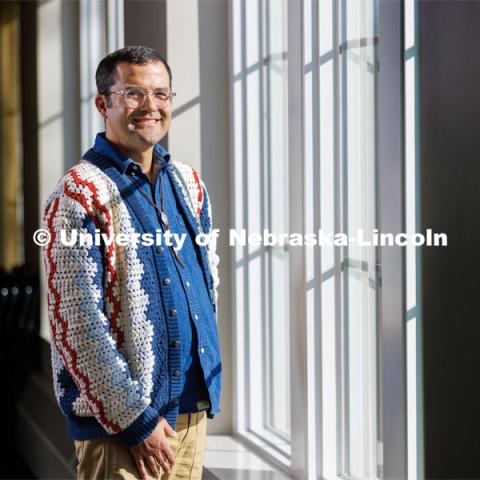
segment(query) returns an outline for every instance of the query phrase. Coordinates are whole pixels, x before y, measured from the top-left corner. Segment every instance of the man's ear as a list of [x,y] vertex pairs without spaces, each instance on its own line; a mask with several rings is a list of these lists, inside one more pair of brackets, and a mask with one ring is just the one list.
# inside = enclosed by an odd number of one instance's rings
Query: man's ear
[[104,120],[107,118],[107,100],[105,96],[98,94],[97,94],[95,98],[95,105],[100,114]]

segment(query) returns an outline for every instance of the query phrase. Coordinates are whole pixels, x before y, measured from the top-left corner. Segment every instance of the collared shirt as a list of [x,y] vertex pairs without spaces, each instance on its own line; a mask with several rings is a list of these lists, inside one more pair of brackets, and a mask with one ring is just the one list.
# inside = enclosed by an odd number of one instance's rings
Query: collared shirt
[[154,220],[154,225],[157,230],[165,231],[158,211],[145,197],[149,197],[161,210],[162,206],[161,186],[163,189],[164,213],[166,213],[171,234],[185,235],[185,242],[182,249],[177,252],[185,267],[180,266],[171,249],[165,245],[162,249],[167,263],[168,275],[157,280],[163,287],[171,288],[175,298],[175,317],[180,338],[169,338],[170,348],[181,348],[181,370],[172,372],[180,383],[180,396],[171,395],[169,407],[165,413],[178,407],[179,413],[189,413],[197,411],[198,402],[209,401],[209,393],[205,383],[205,378],[199,357],[205,353],[206,344],[199,345],[198,332],[203,328],[201,310],[210,307],[209,294],[197,256],[197,248],[193,234],[187,227],[187,223],[178,206],[167,170],[171,161],[170,155],[161,145],[156,145],[153,154],[153,174],[151,182],[134,161],[117,150],[103,135],[98,134],[95,142],[94,151],[112,160],[123,174],[134,179],[138,187],[142,189],[144,201],[143,207],[147,210],[149,217]]

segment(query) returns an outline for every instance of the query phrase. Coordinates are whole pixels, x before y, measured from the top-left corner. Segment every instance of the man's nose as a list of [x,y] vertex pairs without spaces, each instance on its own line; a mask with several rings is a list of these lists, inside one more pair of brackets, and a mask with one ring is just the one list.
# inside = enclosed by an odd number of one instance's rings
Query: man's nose
[[159,108],[154,99],[153,93],[147,93],[146,96],[144,104],[144,108],[149,111],[155,111],[159,109]]

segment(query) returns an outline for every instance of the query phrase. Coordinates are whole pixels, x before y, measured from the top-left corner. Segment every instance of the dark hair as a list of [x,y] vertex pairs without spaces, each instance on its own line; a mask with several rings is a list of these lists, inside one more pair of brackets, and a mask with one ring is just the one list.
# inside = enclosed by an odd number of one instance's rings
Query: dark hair
[[102,59],[99,64],[96,71],[96,81],[98,93],[102,94],[109,91],[111,87],[116,81],[116,68],[119,63],[125,62],[130,64],[143,65],[158,61],[163,63],[168,73],[171,87],[172,79],[171,70],[165,59],[155,50],[151,48],[143,46],[127,46],[111,53]]

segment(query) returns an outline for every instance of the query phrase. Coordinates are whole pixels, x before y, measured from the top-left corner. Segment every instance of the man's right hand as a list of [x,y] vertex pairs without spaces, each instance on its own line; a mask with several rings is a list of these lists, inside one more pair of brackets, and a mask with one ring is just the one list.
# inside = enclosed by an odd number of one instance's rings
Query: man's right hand
[[175,461],[174,455],[168,443],[168,437],[177,435],[175,431],[168,423],[165,418],[161,417],[155,429],[149,437],[142,442],[129,449],[134,457],[142,480],[146,480],[148,475],[146,468],[150,471],[154,477],[159,477],[158,463],[164,471],[169,472]]

